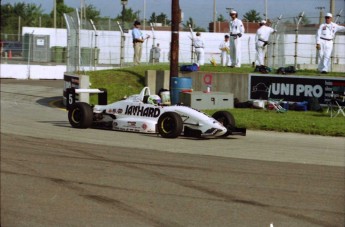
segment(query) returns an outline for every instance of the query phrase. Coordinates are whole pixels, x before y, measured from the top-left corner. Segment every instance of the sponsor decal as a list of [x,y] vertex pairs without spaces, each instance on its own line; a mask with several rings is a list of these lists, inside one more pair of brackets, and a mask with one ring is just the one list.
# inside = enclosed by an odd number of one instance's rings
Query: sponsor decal
[[135,127],[136,126],[136,122],[132,121],[129,121],[127,122],[129,127]]
[[250,89],[249,92],[249,99],[266,99],[270,98],[277,99],[282,99],[285,101],[289,101],[296,102],[305,101],[311,98],[317,98],[320,104],[327,104],[331,99],[331,95],[343,95],[345,88],[345,78],[325,78],[315,77],[289,76],[261,75],[251,74],[249,84]]
[[117,113],[121,114],[123,111],[123,109],[118,109]]
[[105,112],[110,113],[116,113],[116,109],[109,109]]
[[131,106],[127,105],[125,112],[126,115],[141,116],[145,117],[149,117],[156,118],[160,116],[160,108],[151,107],[137,106]]
[[147,124],[143,123],[142,126],[143,130],[146,130],[147,128]]

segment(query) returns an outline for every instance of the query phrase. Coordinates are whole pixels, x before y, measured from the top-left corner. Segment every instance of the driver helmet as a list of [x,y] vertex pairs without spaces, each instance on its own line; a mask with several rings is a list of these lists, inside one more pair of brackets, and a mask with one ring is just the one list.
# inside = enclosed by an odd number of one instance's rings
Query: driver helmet
[[161,104],[161,100],[160,96],[156,95],[150,95],[148,98],[147,103],[154,105],[158,105]]

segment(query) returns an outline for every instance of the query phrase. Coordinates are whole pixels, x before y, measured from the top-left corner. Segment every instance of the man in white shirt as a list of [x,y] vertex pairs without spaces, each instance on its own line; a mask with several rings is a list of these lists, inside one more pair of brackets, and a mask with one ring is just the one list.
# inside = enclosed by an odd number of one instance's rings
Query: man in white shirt
[[230,51],[230,46],[229,35],[225,35],[225,39],[219,46],[220,51],[221,49],[221,65],[224,66],[231,66]]
[[230,18],[231,16],[232,20],[230,23],[230,47],[231,45],[230,53],[232,65],[232,67],[241,67],[241,38],[245,30],[243,24],[241,20],[237,18],[238,16],[237,12],[233,10],[230,11]]
[[204,64],[205,61],[204,56],[204,42],[202,38],[201,37],[201,33],[197,31],[196,36],[193,41],[194,42],[195,52],[197,56],[197,62],[199,66],[205,65]]
[[339,31],[345,31],[345,27],[343,26],[338,25],[332,22],[332,15],[331,13],[327,13],[325,17],[325,23],[321,24],[317,32],[316,37],[316,47],[319,51],[318,61],[319,59],[318,71],[324,74],[326,74],[329,70],[330,63],[330,59],[333,47],[333,40],[335,37],[335,33]]
[[263,19],[260,23],[260,28],[257,30],[255,38],[256,48],[256,59],[257,65],[261,66],[265,65],[264,63],[264,59],[266,52],[267,48],[265,47],[269,44],[268,40],[269,41],[270,34],[275,32],[275,30],[273,28],[266,26],[266,21],[264,20]]

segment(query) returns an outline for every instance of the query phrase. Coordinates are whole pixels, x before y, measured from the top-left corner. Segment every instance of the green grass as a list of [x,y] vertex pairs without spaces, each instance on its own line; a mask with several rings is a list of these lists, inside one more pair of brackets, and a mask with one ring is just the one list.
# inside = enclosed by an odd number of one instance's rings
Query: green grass
[[[230,112],[235,116],[237,127],[245,127],[254,130],[262,130],[299,133],[329,136],[338,136],[345,137],[345,118],[341,115],[335,118],[330,118],[330,115],[324,110],[323,112],[303,111],[289,111],[285,113],[279,113],[272,111],[253,109],[231,109]],[[108,103],[116,101],[126,96],[139,93],[144,86],[145,81],[144,77],[147,70],[169,70],[170,66],[167,64],[158,64],[154,65],[146,65],[119,69],[95,71],[86,73],[90,78],[92,88],[106,88],[108,92]],[[246,65],[240,68],[232,68],[208,65],[200,67],[200,71],[217,72],[253,73],[253,67]],[[319,75],[313,70],[298,71],[295,75]],[[345,77],[345,73],[330,73],[326,75],[334,77],[339,76]],[[96,103],[97,99],[94,95],[91,99],[91,103]],[[204,111],[211,115],[214,111]]]

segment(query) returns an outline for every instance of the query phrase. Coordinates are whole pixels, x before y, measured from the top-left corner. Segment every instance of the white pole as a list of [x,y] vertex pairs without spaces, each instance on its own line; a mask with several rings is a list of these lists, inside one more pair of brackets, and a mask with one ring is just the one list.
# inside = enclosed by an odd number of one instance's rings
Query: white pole
[[144,4],[143,15],[144,13],[143,18],[144,16],[143,21],[143,30],[145,30],[146,18],[146,0],[144,0]]
[[267,0],[265,0],[265,19],[267,22],[268,15],[267,2]]
[[216,30],[216,0],[214,0],[213,9],[214,10],[213,13],[213,31],[215,34]]
[[56,4],[56,0],[53,0],[54,8],[54,28],[56,28],[56,17],[57,15],[56,16],[57,12],[56,8],[57,8]]

